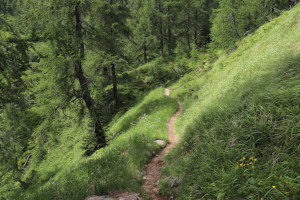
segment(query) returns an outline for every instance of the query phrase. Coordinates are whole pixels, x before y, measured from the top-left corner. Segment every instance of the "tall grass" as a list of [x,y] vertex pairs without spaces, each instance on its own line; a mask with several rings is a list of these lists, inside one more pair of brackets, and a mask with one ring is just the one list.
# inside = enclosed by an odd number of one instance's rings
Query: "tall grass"
[[[103,195],[115,190],[125,190],[143,193],[141,185],[142,181],[142,171],[147,161],[160,147],[155,142],[156,139],[162,139],[166,141],[168,137],[167,132],[166,124],[169,119],[176,111],[178,106],[176,100],[170,98],[165,96],[163,88],[158,88],[150,93],[138,106],[131,109],[112,125],[110,129],[111,136],[110,144],[106,147],[97,151],[89,158],[84,157],[81,148],[72,149],[69,145],[69,152],[64,151],[66,144],[68,147],[68,140],[74,143],[72,139],[72,134],[80,134],[77,132],[65,132],[61,133],[61,140],[48,151],[48,157],[41,162],[40,167],[36,167],[37,173],[44,176],[43,181],[39,179],[27,190],[19,190],[7,198],[16,200],[20,199],[41,200],[66,199],[81,200],[90,195]],[[77,141],[79,146],[81,141]],[[68,156],[63,154],[73,154]]]
[[[208,73],[194,72],[186,76],[171,88],[175,89],[173,95],[182,100],[184,108],[183,112],[176,124],[177,132],[182,135],[182,141],[178,146],[167,158],[168,166],[164,171],[164,176],[160,183],[162,191],[166,194],[176,193],[177,199],[299,199],[300,195],[299,185],[300,181],[300,158],[300,142],[299,138],[300,130],[300,22],[298,18],[300,14],[300,5],[269,23],[264,25],[254,34],[244,39],[237,50],[229,55],[224,55],[212,65],[212,69]],[[180,182],[178,187],[170,189],[169,184],[175,177],[179,178]]]

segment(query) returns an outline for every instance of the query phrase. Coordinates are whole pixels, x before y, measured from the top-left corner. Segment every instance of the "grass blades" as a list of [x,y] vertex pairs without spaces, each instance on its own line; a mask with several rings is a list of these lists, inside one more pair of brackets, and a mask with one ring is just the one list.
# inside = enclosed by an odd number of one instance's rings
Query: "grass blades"
[[[172,94],[183,102],[184,110],[176,124],[177,132],[183,137],[180,144],[167,158],[168,164],[160,184],[163,192],[170,195],[174,192],[178,199],[298,199],[300,195],[299,185],[300,147],[299,135],[300,131],[300,23],[300,4],[295,8],[261,27],[256,33],[244,39],[236,51],[228,55],[224,55],[212,65],[212,69],[208,73],[194,72],[187,75],[171,88],[176,89]],[[176,177],[181,180],[178,187],[170,189],[170,181]]]
[[[148,160],[160,147],[155,142],[156,139],[162,139],[166,141],[168,137],[167,132],[166,124],[171,116],[176,112],[178,106],[176,100],[170,98],[165,96],[163,88],[158,88],[150,93],[139,105],[133,108],[126,113],[110,127],[110,133],[113,133],[109,146],[99,150],[88,158],[82,156],[83,152],[80,148],[69,150],[71,155],[64,155],[60,157],[61,153],[60,150],[66,143],[71,133],[63,132],[61,138],[65,138],[52,148],[53,151],[48,153],[47,158],[39,165],[44,165],[37,173],[46,175],[48,174],[47,181],[32,185],[26,192],[20,191],[7,199],[22,200],[23,199],[37,200],[44,199],[44,200],[63,199],[81,200],[88,196],[96,194],[100,195],[115,190],[125,190],[143,193],[141,186],[144,166]],[[55,163],[65,163],[70,162],[66,159],[73,159],[72,164],[61,165],[59,169],[54,169],[52,174],[47,173],[52,168],[51,161]],[[48,163],[49,168],[45,167]]]

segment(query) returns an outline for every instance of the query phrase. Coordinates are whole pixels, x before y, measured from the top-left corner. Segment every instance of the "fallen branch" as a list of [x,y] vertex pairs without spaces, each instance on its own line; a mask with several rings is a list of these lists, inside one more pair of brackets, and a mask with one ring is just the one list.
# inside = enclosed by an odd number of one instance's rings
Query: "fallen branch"
[[28,165],[29,161],[32,156],[33,155],[28,155],[30,156],[27,156],[26,160],[23,166],[22,167],[22,168],[26,168]]

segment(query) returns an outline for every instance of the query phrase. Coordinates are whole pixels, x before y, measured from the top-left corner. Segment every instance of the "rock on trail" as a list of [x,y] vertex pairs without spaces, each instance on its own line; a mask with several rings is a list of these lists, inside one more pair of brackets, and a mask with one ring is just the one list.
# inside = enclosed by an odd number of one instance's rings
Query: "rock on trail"
[[132,193],[126,192],[124,193],[123,193],[112,195],[112,197],[106,196],[92,196],[85,199],[86,200],[143,200],[140,196],[140,195],[136,193]]

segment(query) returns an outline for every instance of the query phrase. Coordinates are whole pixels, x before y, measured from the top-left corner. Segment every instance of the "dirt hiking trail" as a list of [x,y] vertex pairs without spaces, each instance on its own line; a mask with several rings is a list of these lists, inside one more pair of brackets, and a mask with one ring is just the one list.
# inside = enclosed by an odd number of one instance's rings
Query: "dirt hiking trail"
[[[182,110],[182,104],[178,101],[179,108],[177,112],[172,116],[167,124],[168,132],[168,144],[154,156],[146,166],[145,165],[143,180],[144,178],[143,189],[145,190],[148,200],[168,200],[168,198],[161,195],[159,191],[158,184],[161,175],[161,171],[165,164],[163,159],[164,155],[170,151],[174,147],[175,147],[178,142],[177,134],[175,136],[175,131],[174,124],[177,118]],[[117,193],[111,193],[110,196],[94,196],[88,197],[84,200],[142,200],[140,194],[127,192],[121,193],[115,192]],[[165,88],[165,95],[170,97],[170,90],[167,88]]]
[[[168,198],[161,195],[159,191],[158,184],[161,175],[161,171],[162,169],[165,165],[163,158],[165,154],[169,152],[173,147],[175,147],[178,142],[178,139],[176,134],[175,136],[175,131],[174,124],[177,118],[181,112],[182,110],[182,106],[180,102],[178,101],[179,108],[177,112],[173,115],[167,124],[168,132],[168,143],[165,148],[162,149],[159,153],[154,156],[146,166],[144,175],[144,179],[143,188],[145,191],[147,195],[148,200],[167,200]],[[165,88],[165,92],[166,96],[170,96],[170,90],[167,88]]]

